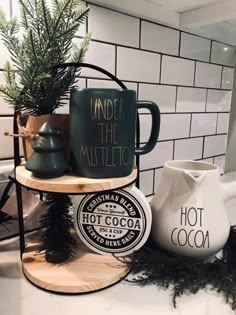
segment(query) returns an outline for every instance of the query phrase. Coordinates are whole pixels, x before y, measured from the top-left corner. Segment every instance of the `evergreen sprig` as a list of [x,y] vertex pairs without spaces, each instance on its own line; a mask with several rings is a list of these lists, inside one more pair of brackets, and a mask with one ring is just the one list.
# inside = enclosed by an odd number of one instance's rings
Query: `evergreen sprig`
[[89,12],[89,8],[83,8],[79,9],[78,0],[52,0],[52,7],[50,8],[45,0],[19,0],[21,15],[21,20],[19,24],[15,17],[8,21],[3,11],[0,9],[0,35],[11,56],[11,63],[7,62],[4,70],[6,74],[5,78],[10,78],[11,80],[5,80],[5,85],[0,87],[0,91],[15,110],[35,115],[48,114],[52,113],[59,107],[64,105],[63,100],[73,86],[79,79],[80,69],[63,68],[56,72],[49,69],[58,64],[68,62],[83,62],[87,50],[89,45],[91,35],[87,33],[81,42],[80,47],[73,47],[73,40],[81,24],[85,22]]
[[134,277],[126,281],[143,286],[153,284],[161,288],[167,289],[171,286],[173,290],[173,305],[176,307],[177,298],[187,293],[196,294],[199,290],[207,287],[217,291],[218,293],[222,293],[227,303],[229,303],[234,311],[236,307],[236,236],[236,228],[232,226],[229,239],[223,250],[223,254],[221,258],[215,258],[214,262],[209,262],[193,258],[182,256],[167,252],[157,246],[154,242],[150,241],[141,249],[134,254],[131,260],[126,258],[124,262],[128,264]]
[[44,251],[47,262],[58,264],[70,261],[73,257],[75,251],[76,245],[76,241],[71,234],[71,230],[73,227],[73,220],[70,214],[70,209],[72,205],[71,201],[68,195],[64,194],[52,193],[54,194],[48,194],[45,203],[47,207],[47,211],[40,219],[40,224],[44,229],[42,235],[42,240],[39,252]]

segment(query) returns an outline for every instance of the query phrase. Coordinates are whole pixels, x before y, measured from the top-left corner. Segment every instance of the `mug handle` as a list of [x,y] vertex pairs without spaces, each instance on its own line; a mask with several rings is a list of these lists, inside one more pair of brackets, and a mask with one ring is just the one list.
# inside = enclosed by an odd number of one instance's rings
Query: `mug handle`
[[147,143],[143,146],[141,147],[135,148],[135,153],[136,155],[140,155],[148,153],[154,148],[158,139],[160,127],[160,111],[158,105],[153,102],[149,101],[137,101],[137,107],[138,109],[143,108],[145,108],[149,110],[151,114],[152,118],[152,127],[149,139]]

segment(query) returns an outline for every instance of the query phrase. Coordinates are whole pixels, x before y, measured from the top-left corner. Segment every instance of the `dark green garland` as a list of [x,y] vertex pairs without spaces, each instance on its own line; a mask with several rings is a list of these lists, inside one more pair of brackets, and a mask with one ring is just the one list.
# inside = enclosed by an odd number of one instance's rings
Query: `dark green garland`
[[47,211],[40,219],[41,226],[45,229],[42,232],[42,242],[38,252],[44,251],[46,260],[51,263],[58,264],[64,263],[69,261],[73,258],[75,251],[76,245],[76,241],[72,235],[70,230],[74,227],[73,223],[73,219],[70,214],[70,208],[72,205],[69,195],[63,194],[54,193],[52,194],[48,194],[45,203],[48,207]]
[[176,299],[186,293],[190,293],[194,294],[207,286],[216,291],[223,294],[226,302],[230,304],[231,308],[235,311],[236,307],[236,279],[235,275],[236,269],[236,227],[232,227],[228,241],[223,250],[222,258],[217,258],[212,262],[207,262],[166,252],[151,241],[148,241],[145,246],[134,254],[131,260],[126,258],[125,261],[131,269],[131,274],[136,276],[134,278],[126,280],[128,281],[143,286],[153,284],[161,288],[168,289],[172,284],[173,288],[173,304],[176,308]]

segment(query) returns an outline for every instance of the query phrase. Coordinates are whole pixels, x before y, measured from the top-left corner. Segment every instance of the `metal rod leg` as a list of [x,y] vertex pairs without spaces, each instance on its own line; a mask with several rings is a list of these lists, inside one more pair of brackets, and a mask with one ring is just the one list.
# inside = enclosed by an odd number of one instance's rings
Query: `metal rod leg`
[[25,247],[24,230],[24,225],[23,210],[22,193],[21,185],[17,182],[15,183],[16,187],[17,207],[18,211],[18,218],[19,228],[20,246],[20,253],[21,257],[22,257]]

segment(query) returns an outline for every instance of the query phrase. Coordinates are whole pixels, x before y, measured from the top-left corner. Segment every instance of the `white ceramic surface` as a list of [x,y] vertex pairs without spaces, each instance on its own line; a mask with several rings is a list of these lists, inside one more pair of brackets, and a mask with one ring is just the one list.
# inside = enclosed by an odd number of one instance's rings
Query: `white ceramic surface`
[[173,155],[173,141],[167,141],[165,142],[161,142],[157,143],[157,144],[151,152],[145,155],[140,156],[140,169],[143,170],[163,166],[165,161],[172,159]]
[[212,44],[211,62],[230,66],[234,66],[235,54],[235,48],[231,46],[221,43],[213,41]]
[[198,60],[207,61],[209,61],[211,41],[205,38],[200,37],[196,36],[186,33],[182,32],[184,33],[181,33],[181,41],[180,56]]
[[[116,82],[111,80],[89,79],[88,78],[87,83],[88,88],[120,88]],[[127,82],[123,81],[123,82],[126,86],[129,89],[137,91],[137,83]]]
[[146,171],[140,172],[140,190],[146,195],[144,196],[153,194],[153,182],[154,170],[148,170],[150,171]]
[[96,6],[90,4],[91,11],[90,12],[88,22],[88,31],[92,33],[92,38],[97,39],[103,41],[125,45],[136,47],[138,47],[139,43],[139,19],[107,9]]
[[117,76],[122,80],[140,81],[142,82],[159,83],[160,61],[160,55],[156,53],[152,53],[144,51],[122,47],[118,47],[117,52]]
[[215,136],[209,136],[205,137],[203,158],[204,157],[210,157],[212,156],[224,154],[225,152],[227,137],[227,135],[217,135]]
[[224,172],[225,164],[225,156],[217,156],[219,157],[215,157],[214,160],[214,164],[215,164],[219,167],[220,173],[221,174],[225,173]]
[[[147,100],[147,99],[154,102],[159,105],[158,106],[159,108],[161,113],[174,112],[175,110],[176,88],[175,86],[156,85],[152,84],[139,84],[139,100]],[[147,110],[143,109],[139,112],[148,112]]]
[[148,239],[151,229],[152,215],[150,206],[144,195],[139,189],[134,186],[130,186],[122,189],[94,194],[74,196],[72,200],[75,207],[74,214],[74,226],[81,240],[86,245],[92,250],[100,254],[107,255],[127,256],[142,247]]
[[179,112],[203,112],[205,111],[206,101],[206,96],[207,90],[205,89],[192,88],[184,87],[179,87],[178,90],[177,96],[176,111]]
[[205,63],[197,62],[196,67],[195,86],[200,87],[219,88],[220,88],[222,67],[217,65],[209,64]]
[[214,159],[212,158],[206,158],[199,160],[201,161],[214,164]]
[[170,84],[182,85],[191,86],[193,85],[194,75],[194,69],[195,65],[193,61],[174,57],[167,56],[163,56],[162,59],[161,83]]
[[152,120],[151,115],[147,114],[142,114],[139,116],[140,122],[140,141],[141,143],[145,142],[149,142],[148,141],[150,135],[152,123]]
[[163,168],[159,168],[161,169],[156,169],[155,171],[154,186],[154,192],[156,192],[160,182],[161,178],[161,176]]
[[233,85],[234,72],[234,68],[226,67],[223,68],[222,82],[222,86],[220,86],[224,89],[232,89]]
[[203,143],[203,138],[201,137],[197,138],[189,139],[176,140],[175,143],[174,159],[176,160],[189,159],[199,159],[202,157]]
[[180,32],[176,30],[166,27],[145,21],[141,21],[141,48],[145,49],[173,55],[177,55],[178,54],[179,44],[179,38]]
[[231,91],[213,90],[208,90],[207,99],[207,106],[206,111],[208,112],[212,112],[229,111],[230,109],[232,93]]
[[[91,41],[87,52],[85,61],[88,63],[91,63],[103,68],[113,74],[115,73],[115,46],[98,42],[95,42]],[[108,77],[99,72],[94,70],[88,69],[86,68],[81,71],[81,75],[84,76],[100,78],[107,78]],[[72,41],[77,45],[80,45],[81,41],[82,40],[77,38]]]
[[217,133],[226,133],[228,132],[229,120],[229,113],[220,113],[218,114],[217,129]]
[[176,139],[181,138],[185,138],[189,137],[190,123],[190,114],[174,114],[170,115],[166,114],[162,114],[161,117],[161,122],[160,129],[159,140]]
[[206,113],[202,114],[194,114],[192,115],[191,132],[191,136],[200,136],[214,134],[216,133],[217,115],[216,113]]
[[162,173],[161,181],[158,189],[151,203],[152,213],[153,213],[152,236],[159,245],[167,250],[180,254],[192,257],[205,257],[210,256],[218,252],[224,245],[228,238],[230,227],[229,221],[224,206],[224,201],[236,196],[236,182],[220,184],[219,169],[216,165],[202,162],[190,161],[170,161],[165,163]]

